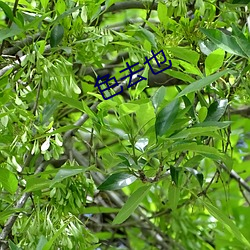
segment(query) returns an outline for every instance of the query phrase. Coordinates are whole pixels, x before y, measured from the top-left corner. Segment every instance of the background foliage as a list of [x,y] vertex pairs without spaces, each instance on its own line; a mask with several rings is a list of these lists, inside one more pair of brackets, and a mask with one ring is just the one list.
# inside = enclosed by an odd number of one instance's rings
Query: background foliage
[[[60,0],[55,1],[9,0],[0,2],[0,110],[0,190],[0,249],[34,249],[38,250],[61,249],[250,249],[250,223],[249,148],[250,144],[249,69],[250,46],[248,1],[180,0],[143,2],[107,0],[94,1]],[[127,62],[131,65],[138,62],[142,67],[145,56],[150,57],[152,49],[155,53],[163,49],[168,60],[172,61],[172,68],[156,75],[152,74],[148,66],[140,73],[147,79],[127,89],[127,80],[118,82],[125,90],[107,101],[103,99],[98,89],[94,87],[97,75],[102,76],[109,74],[119,79],[124,75],[120,71],[125,68]],[[120,86],[113,91],[120,92]],[[112,91],[106,95],[114,95]]]

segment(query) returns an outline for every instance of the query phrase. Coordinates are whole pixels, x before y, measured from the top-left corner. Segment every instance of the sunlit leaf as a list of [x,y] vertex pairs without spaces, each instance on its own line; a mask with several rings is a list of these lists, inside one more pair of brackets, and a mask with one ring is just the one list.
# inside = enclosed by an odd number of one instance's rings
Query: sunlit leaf
[[117,173],[113,174],[106,179],[98,188],[100,190],[115,190],[120,189],[131,184],[132,183],[137,179],[134,175],[122,172]]
[[220,48],[232,54],[238,55],[242,57],[246,57],[246,55],[239,45],[235,37],[227,35],[221,31],[216,29],[208,29],[200,28],[201,31],[213,42]]
[[16,177],[12,172],[7,169],[3,168],[0,168],[0,182],[5,189],[12,194],[14,194],[16,191],[18,187],[18,181]]
[[163,86],[161,86],[155,93],[152,98],[151,98],[154,109],[157,111],[157,109],[160,105],[164,99],[166,92],[166,88]]

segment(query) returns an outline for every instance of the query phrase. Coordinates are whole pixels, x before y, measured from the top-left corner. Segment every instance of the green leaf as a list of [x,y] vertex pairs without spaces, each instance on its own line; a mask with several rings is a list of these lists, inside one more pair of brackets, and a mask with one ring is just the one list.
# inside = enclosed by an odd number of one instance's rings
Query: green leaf
[[43,235],[41,235],[37,246],[36,249],[37,250],[43,250],[43,248],[46,244],[48,242],[45,236]]
[[177,167],[170,166],[170,172],[171,178],[175,185],[178,186],[179,174],[179,172],[182,170],[179,168],[175,168]]
[[220,222],[221,222],[226,229],[230,232],[231,232],[233,236],[234,236],[239,240],[246,246],[249,248],[250,248],[250,243],[240,231],[233,221],[228,218],[223,212],[211,204],[200,199],[203,203],[210,214],[214,217]]
[[224,114],[226,110],[228,104],[228,100],[226,99],[221,99],[223,100],[216,101],[210,105],[208,109],[208,113],[206,118],[204,122],[213,121],[217,122],[217,121],[221,120],[220,119]]
[[121,209],[117,215],[112,223],[113,224],[120,224],[123,222],[131,215],[141,202],[148,192],[151,186],[149,185],[145,185],[139,188],[131,195],[130,196],[127,201]]
[[3,223],[4,223],[6,219],[8,219],[9,216],[15,213],[22,212],[24,211],[23,207],[22,209],[17,209],[9,208],[7,207],[5,211],[0,212],[0,222]]
[[157,109],[160,105],[164,99],[166,92],[166,87],[162,86],[155,92],[155,93],[152,97],[151,99],[153,106],[155,110],[156,112],[157,110]]
[[232,4],[242,4],[246,5],[249,4],[249,0],[233,0]]
[[56,183],[60,182],[66,178],[71,177],[69,176],[73,176],[86,171],[86,169],[82,167],[78,166],[74,167],[73,166],[69,166],[67,167],[61,168],[56,175],[52,181],[51,186],[55,184]]
[[195,137],[204,135],[205,136],[207,132],[214,131],[220,128],[216,127],[192,127],[187,129],[186,129],[170,137],[170,139],[188,139],[193,138]]
[[174,56],[184,60],[191,63],[192,65],[197,66],[197,64],[199,60],[200,54],[197,52],[189,49],[178,47],[174,47],[167,49],[172,52]]
[[203,121],[205,122],[198,123],[193,126],[194,127],[217,127],[217,129],[220,129],[228,127],[228,126],[233,123],[230,121],[216,122],[218,121]]
[[161,23],[163,24],[167,24],[168,19],[167,12],[167,8],[166,4],[165,4],[161,2],[158,3],[157,11],[158,17]]
[[146,29],[139,26],[139,30],[136,31],[135,36],[136,38],[137,36],[138,40],[144,41],[145,39],[149,41],[154,49],[155,48],[157,47],[155,39],[155,35],[150,31]]
[[44,105],[44,108],[42,114],[42,124],[46,124],[50,119],[53,115],[56,109],[58,108],[59,102],[55,100],[52,100],[51,103],[47,104]]
[[54,27],[51,32],[50,41],[50,43],[51,47],[55,47],[60,43],[63,38],[64,33],[64,29],[62,25],[60,24],[59,24],[55,26]]
[[199,183],[201,187],[202,187],[204,179],[204,177],[202,173],[193,168],[186,167],[185,169],[193,175],[195,176]]
[[80,208],[80,212],[83,214],[97,214],[110,213],[114,213],[119,212],[120,209],[111,207],[94,206],[90,206],[92,207],[84,207]]
[[4,29],[2,29],[0,31],[0,42],[7,38],[18,35],[23,32],[23,29],[21,29],[17,26],[15,25],[10,28]]
[[37,176],[26,177],[26,187],[24,191],[25,192],[37,191],[42,190],[49,188],[51,184],[51,180],[46,179],[41,177],[38,178]]
[[83,7],[83,5],[79,5],[75,7],[73,7],[73,8],[66,11],[57,17],[55,21],[52,23],[57,23],[61,20],[68,16],[69,15],[70,15],[75,12],[79,10],[79,9]]
[[200,28],[201,32],[202,32],[213,42],[220,48],[232,54],[238,55],[242,57],[246,57],[246,55],[237,42],[236,38],[232,36],[229,36],[225,34],[221,31],[216,29],[208,29]]
[[14,17],[13,13],[11,9],[7,4],[2,1],[0,1],[0,8],[2,8],[6,16],[12,21],[14,21]]
[[198,117],[200,122],[203,122],[205,119],[207,115],[208,109],[204,106],[202,106],[198,112]]
[[195,81],[195,79],[189,75],[185,73],[182,72],[169,69],[169,70],[166,71],[166,74],[175,78],[182,80],[182,81],[191,83]]
[[172,182],[169,187],[168,192],[168,202],[169,206],[173,211],[177,209],[178,202],[180,197],[180,189]]
[[156,136],[161,136],[165,134],[169,129],[174,122],[178,113],[179,107],[179,103],[178,99],[174,99],[173,101],[160,111],[158,115],[156,117],[155,128],[156,132]]
[[120,113],[125,115],[135,112],[140,109],[140,105],[132,103],[123,103],[120,105],[119,106]]
[[44,9],[46,9],[49,2],[49,0],[40,0],[41,4]]
[[71,98],[67,96],[65,96],[59,93],[55,92],[53,96],[56,99],[62,102],[67,104],[72,107],[77,109],[83,112],[85,112],[85,110],[81,102],[75,99]]
[[53,244],[53,243],[65,229],[68,225],[70,223],[68,222],[69,223],[63,222],[65,223],[64,226],[63,226],[58,230],[54,233],[53,237],[46,243],[42,250],[47,250],[51,249],[51,248]]
[[210,75],[220,69],[223,64],[224,61],[225,51],[221,49],[218,49],[209,54],[205,61],[205,72],[207,76]]
[[201,89],[214,82],[224,75],[230,72],[230,70],[225,70],[220,72],[219,72],[196,81],[187,86],[186,88],[177,95],[177,98],[187,94],[190,93],[197,91]]
[[98,188],[100,190],[115,190],[120,189],[131,184],[132,183],[136,180],[136,177],[133,175],[127,173],[121,172],[113,174],[106,179]]
[[5,189],[12,194],[14,194],[16,191],[18,187],[18,181],[16,177],[12,172],[7,169],[3,168],[0,168],[0,182],[4,188]]
[[10,240],[8,241],[10,249],[11,250],[23,250],[20,248],[16,245]]

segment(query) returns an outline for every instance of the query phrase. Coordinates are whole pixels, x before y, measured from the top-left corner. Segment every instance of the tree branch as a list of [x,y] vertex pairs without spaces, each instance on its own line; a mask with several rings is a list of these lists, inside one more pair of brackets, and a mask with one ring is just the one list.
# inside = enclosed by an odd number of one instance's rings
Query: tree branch
[[237,173],[233,170],[229,170],[224,163],[220,164],[219,163],[220,168],[221,168],[227,172],[230,176],[230,177],[238,182],[240,186],[242,186],[246,191],[250,192],[250,187]]
[[[11,231],[12,228],[18,216],[17,214],[13,214],[13,215],[9,217],[9,218],[5,224],[0,235],[0,243],[8,236]],[[14,208],[15,209],[19,209],[23,207],[27,201],[29,197],[31,194],[31,192],[27,192],[26,194],[25,192],[17,202]],[[48,162],[43,162],[36,170],[34,174],[37,174],[44,171],[44,170],[48,164]]]

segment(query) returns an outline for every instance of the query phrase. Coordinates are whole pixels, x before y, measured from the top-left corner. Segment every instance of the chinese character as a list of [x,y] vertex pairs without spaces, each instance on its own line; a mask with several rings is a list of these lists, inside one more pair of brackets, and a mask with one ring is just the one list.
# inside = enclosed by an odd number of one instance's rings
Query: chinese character
[[131,68],[139,64],[140,63],[136,63],[130,66],[128,63],[129,62],[126,62],[127,68],[124,69],[120,71],[120,73],[125,71],[128,70],[130,71],[130,74],[126,76],[121,78],[121,80],[126,79],[124,78],[130,77],[128,86],[126,87],[128,88],[143,80],[147,80],[148,79],[139,75],[136,76],[139,77],[139,80],[138,80],[133,83],[132,82],[132,76],[142,70],[144,69],[142,68],[134,72],[132,72]]
[[[155,55],[153,51],[151,51],[153,55],[152,57],[148,59],[149,58],[145,57],[146,61],[144,64],[147,64],[147,62],[149,66],[151,71],[154,75],[156,75],[172,67],[172,63],[171,60],[169,60],[170,66],[167,67],[159,71],[155,72],[154,71],[150,63],[149,64],[150,60],[152,60],[154,58],[159,68],[162,66],[159,64],[164,64],[167,60],[165,55],[162,49],[161,51],[160,51],[156,54]],[[162,53],[163,57],[164,57],[164,61],[159,63],[159,62],[156,56],[161,53]]]
[[[111,76],[108,74],[104,75],[106,76],[100,77],[98,76],[94,87],[98,87],[99,90],[103,98],[103,99],[107,100],[123,92],[123,86],[121,86],[121,91],[118,92],[114,94],[107,97],[105,97],[103,93],[108,90],[119,85],[119,84],[116,79],[115,77],[109,78]],[[115,82],[113,85],[109,86],[108,82],[112,80],[116,81]],[[99,83],[99,81],[104,79],[107,78],[105,81],[101,81],[101,83]],[[101,86],[102,85],[102,87],[106,87],[107,85],[107,88],[102,89]],[[106,86],[104,85],[103,84],[106,84]]]

